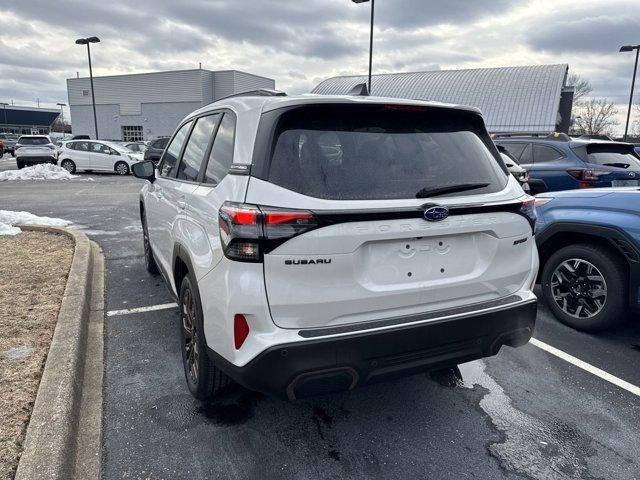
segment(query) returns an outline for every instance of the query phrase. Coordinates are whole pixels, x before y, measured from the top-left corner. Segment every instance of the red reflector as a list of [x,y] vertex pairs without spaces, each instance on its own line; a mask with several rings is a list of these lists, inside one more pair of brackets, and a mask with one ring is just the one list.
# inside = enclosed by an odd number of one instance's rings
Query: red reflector
[[236,314],[234,317],[234,340],[235,348],[238,349],[242,346],[247,337],[249,333],[249,326],[244,315],[240,314]]
[[268,211],[265,215],[265,223],[270,225],[286,223],[291,222],[297,220],[301,220],[313,218],[313,214],[310,212],[270,212]]

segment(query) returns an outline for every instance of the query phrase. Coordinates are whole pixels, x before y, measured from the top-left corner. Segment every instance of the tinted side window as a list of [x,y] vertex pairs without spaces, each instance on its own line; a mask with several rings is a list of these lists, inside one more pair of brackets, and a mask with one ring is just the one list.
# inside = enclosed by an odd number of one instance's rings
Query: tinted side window
[[89,149],[89,142],[75,142],[74,145],[74,150],[83,151],[88,151]]
[[545,163],[554,161],[562,158],[561,153],[551,147],[545,145],[535,144],[533,146],[534,163]]
[[191,134],[178,169],[176,178],[192,181],[197,179],[208,146],[215,129],[219,114],[203,117],[198,119]]
[[226,175],[233,161],[233,154],[236,122],[235,115],[226,111],[223,117],[217,132],[210,155],[205,175],[205,183],[218,184]]
[[527,144],[523,143],[504,143],[502,145],[508,153],[512,155],[516,160],[519,159],[524,149]]
[[526,144],[526,145],[519,159],[519,163],[522,164],[532,164],[533,162],[533,157],[531,144]]
[[172,177],[175,173],[175,169],[178,157],[181,151],[186,138],[186,136],[191,126],[192,122],[188,122],[180,128],[173,138],[167,149],[165,151],[162,158],[162,164],[160,168],[160,175],[164,177]]

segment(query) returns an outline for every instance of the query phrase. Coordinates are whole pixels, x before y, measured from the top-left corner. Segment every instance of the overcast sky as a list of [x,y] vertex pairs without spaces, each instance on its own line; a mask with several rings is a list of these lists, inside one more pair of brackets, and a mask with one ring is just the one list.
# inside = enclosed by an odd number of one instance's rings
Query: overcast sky
[[[368,58],[369,3],[356,5],[350,0],[193,0],[184,3],[173,0],[20,0],[0,0],[0,101],[33,106],[38,98],[44,107],[67,101],[65,78],[88,75],[86,49],[73,43],[80,36],[98,36],[102,42],[91,49],[95,75],[197,68],[200,61],[206,69],[238,69],[274,78],[277,87],[291,93],[307,92],[327,76],[366,73]],[[618,53],[620,45],[640,42],[640,0],[446,0],[377,0],[374,45],[374,73],[557,63],[568,63],[571,70],[589,79],[594,87],[593,96],[611,98],[625,110],[633,67],[633,55]]]

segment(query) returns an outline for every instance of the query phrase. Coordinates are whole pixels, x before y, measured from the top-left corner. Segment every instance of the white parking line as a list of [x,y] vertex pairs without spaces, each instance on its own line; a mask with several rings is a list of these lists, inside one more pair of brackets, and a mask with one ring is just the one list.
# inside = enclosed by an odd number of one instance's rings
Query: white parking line
[[590,373],[623,389],[637,396],[640,396],[640,387],[634,385],[606,372],[554,347],[534,338],[531,338],[529,343],[559,358],[576,366],[581,369]]
[[163,304],[144,307],[139,307],[127,309],[115,310],[107,311],[106,316],[115,316],[131,314],[136,313],[141,313],[145,312],[161,310],[175,308],[178,306],[176,303],[166,303],[168,304]]

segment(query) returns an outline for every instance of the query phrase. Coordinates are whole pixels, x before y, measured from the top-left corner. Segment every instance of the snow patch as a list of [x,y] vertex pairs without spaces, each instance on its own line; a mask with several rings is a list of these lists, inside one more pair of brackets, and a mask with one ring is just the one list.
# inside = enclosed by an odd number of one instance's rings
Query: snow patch
[[14,211],[0,210],[0,235],[17,235],[22,231],[14,225],[18,224],[39,225],[43,226],[64,227],[70,225],[72,222],[63,219],[39,216],[23,211]]
[[68,180],[78,178],[78,175],[73,175],[63,168],[56,165],[48,164],[38,164],[33,166],[24,168],[19,170],[8,170],[0,173],[0,181],[34,180]]

